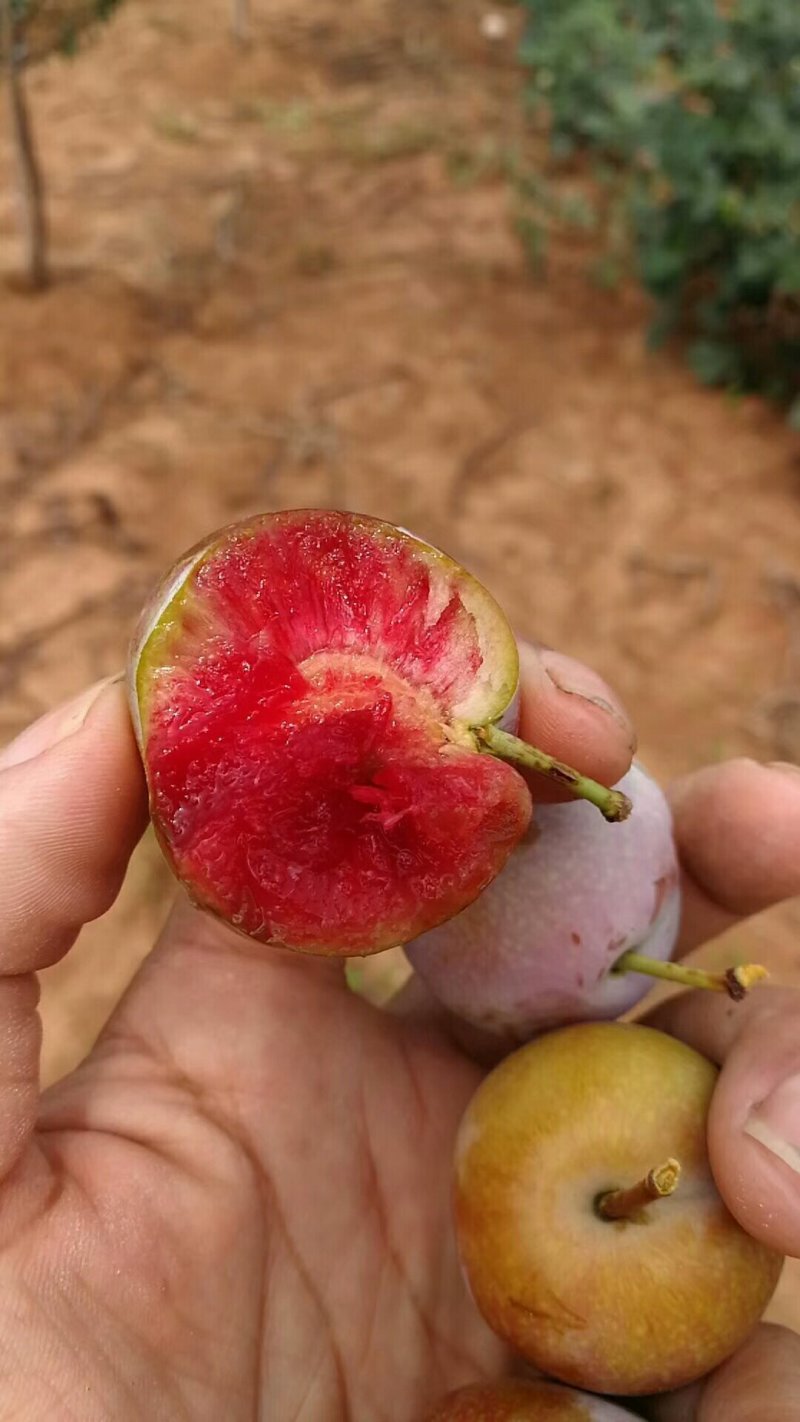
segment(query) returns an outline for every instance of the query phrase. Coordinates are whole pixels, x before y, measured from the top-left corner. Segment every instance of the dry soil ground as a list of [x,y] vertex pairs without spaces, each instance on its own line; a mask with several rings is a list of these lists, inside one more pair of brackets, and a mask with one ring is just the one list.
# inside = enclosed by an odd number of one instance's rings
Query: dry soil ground
[[[514,234],[508,165],[519,145],[542,152],[523,132],[513,37],[491,43],[480,31],[486,4],[460,0],[255,0],[254,42],[244,50],[229,41],[224,0],[133,0],[75,62],[53,60],[30,74],[30,95],[48,181],[56,279],[46,295],[30,298],[13,279],[18,257],[8,151],[0,146],[0,691],[0,736],[7,737],[46,706],[121,664],[131,623],[150,583],[176,553],[216,525],[268,506],[340,505],[381,513],[449,547],[491,585],[523,633],[586,657],[616,683],[636,714],[644,759],[664,776],[734,753],[800,759],[800,460],[797,440],[770,408],[699,389],[674,354],[647,355],[642,340],[644,304],[635,291],[597,291],[585,278],[585,249],[561,236],[552,245],[544,276],[534,280]],[[144,843],[118,906],[44,982],[45,1076],[51,1080],[81,1056],[143,953],[170,892],[153,844]],[[796,906],[762,917],[723,949],[766,957],[780,978],[800,974],[800,911]]]

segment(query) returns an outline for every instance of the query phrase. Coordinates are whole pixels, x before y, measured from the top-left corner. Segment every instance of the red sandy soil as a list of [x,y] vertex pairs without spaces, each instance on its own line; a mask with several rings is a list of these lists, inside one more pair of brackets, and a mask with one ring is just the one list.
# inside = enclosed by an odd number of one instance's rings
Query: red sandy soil
[[[800,466],[798,442],[771,408],[698,388],[675,354],[648,355],[642,342],[647,306],[635,290],[600,291],[586,279],[586,249],[562,235],[553,241],[543,275],[533,277],[514,233],[515,192],[504,174],[518,145],[541,157],[542,141],[523,134],[513,12],[509,38],[491,43],[480,31],[486,4],[452,0],[263,0],[248,49],[231,43],[223,0],[137,0],[73,62],[55,59],[31,72],[29,91],[48,182],[56,281],[35,299],[20,290],[10,154],[0,149],[0,602],[0,736],[6,738],[50,704],[121,665],[133,619],[151,583],[176,554],[217,525],[266,507],[327,505],[357,508],[404,524],[448,548],[491,586],[523,634],[586,658],[615,683],[635,714],[644,762],[664,777],[735,754],[800,760]],[[44,975],[45,1079],[53,1079],[83,1055],[163,918],[171,890],[156,850],[145,841],[116,909],[86,933],[67,961]],[[713,958],[764,957],[780,980],[800,975],[797,905],[766,915],[709,950]],[[779,1308],[793,1308],[788,1285]]]

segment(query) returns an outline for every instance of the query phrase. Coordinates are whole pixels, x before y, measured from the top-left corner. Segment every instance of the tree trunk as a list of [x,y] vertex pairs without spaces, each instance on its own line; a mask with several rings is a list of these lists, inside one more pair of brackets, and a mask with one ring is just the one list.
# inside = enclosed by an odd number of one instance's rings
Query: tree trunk
[[234,38],[243,47],[249,43],[251,36],[251,21],[250,0],[231,0],[231,32]]
[[17,187],[26,253],[27,273],[31,288],[38,291],[45,288],[49,279],[47,259],[47,228],[44,201],[43,181],[26,100],[22,68],[17,52],[16,35],[10,0],[0,0],[0,37],[5,58],[8,111],[17,170]]

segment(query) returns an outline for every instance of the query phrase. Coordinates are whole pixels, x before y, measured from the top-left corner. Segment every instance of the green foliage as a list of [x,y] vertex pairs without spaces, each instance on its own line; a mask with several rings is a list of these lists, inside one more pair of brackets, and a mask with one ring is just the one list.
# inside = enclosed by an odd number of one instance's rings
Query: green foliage
[[800,390],[800,4],[777,0],[523,0],[530,18],[521,56],[531,70],[527,98],[531,107],[549,112],[553,153],[561,159],[588,150],[598,162],[598,172],[616,202],[622,196],[628,235],[642,281],[660,304],[651,339],[656,343],[676,331],[694,333],[689,358],[700,379],[792,401]]
[[[32,64],[56,52],[70,57],[75,54],[81,41],[91,28],[108,20],[122,0],[10,0],[17,60],[24,65]],[[0,62],[7,61],[0,42]],[[8,0],[0,0],[1,7]]]

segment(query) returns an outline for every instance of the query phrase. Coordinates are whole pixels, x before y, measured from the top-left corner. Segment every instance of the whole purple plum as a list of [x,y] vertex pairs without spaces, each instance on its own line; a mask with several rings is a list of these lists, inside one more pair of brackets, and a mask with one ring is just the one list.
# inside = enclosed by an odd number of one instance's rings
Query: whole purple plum
[[585,803],[537,807],[535,822],[497,879],[462,913],[407,945],[406,952],[415,970],[442,1004],[460,1018],[509,1042],[520,1042],[557,1025],[592,1018],[615,1018],[634,1005],[652,984],[648,978],[637,972],[611,973],[622,954],[634,949],[655,960],[669,960],[676,944],[680,914],[679,870],[668,803],[657,783],[636,764],[618,786],[631,800],[634,810],[623,824],[609,825]]

